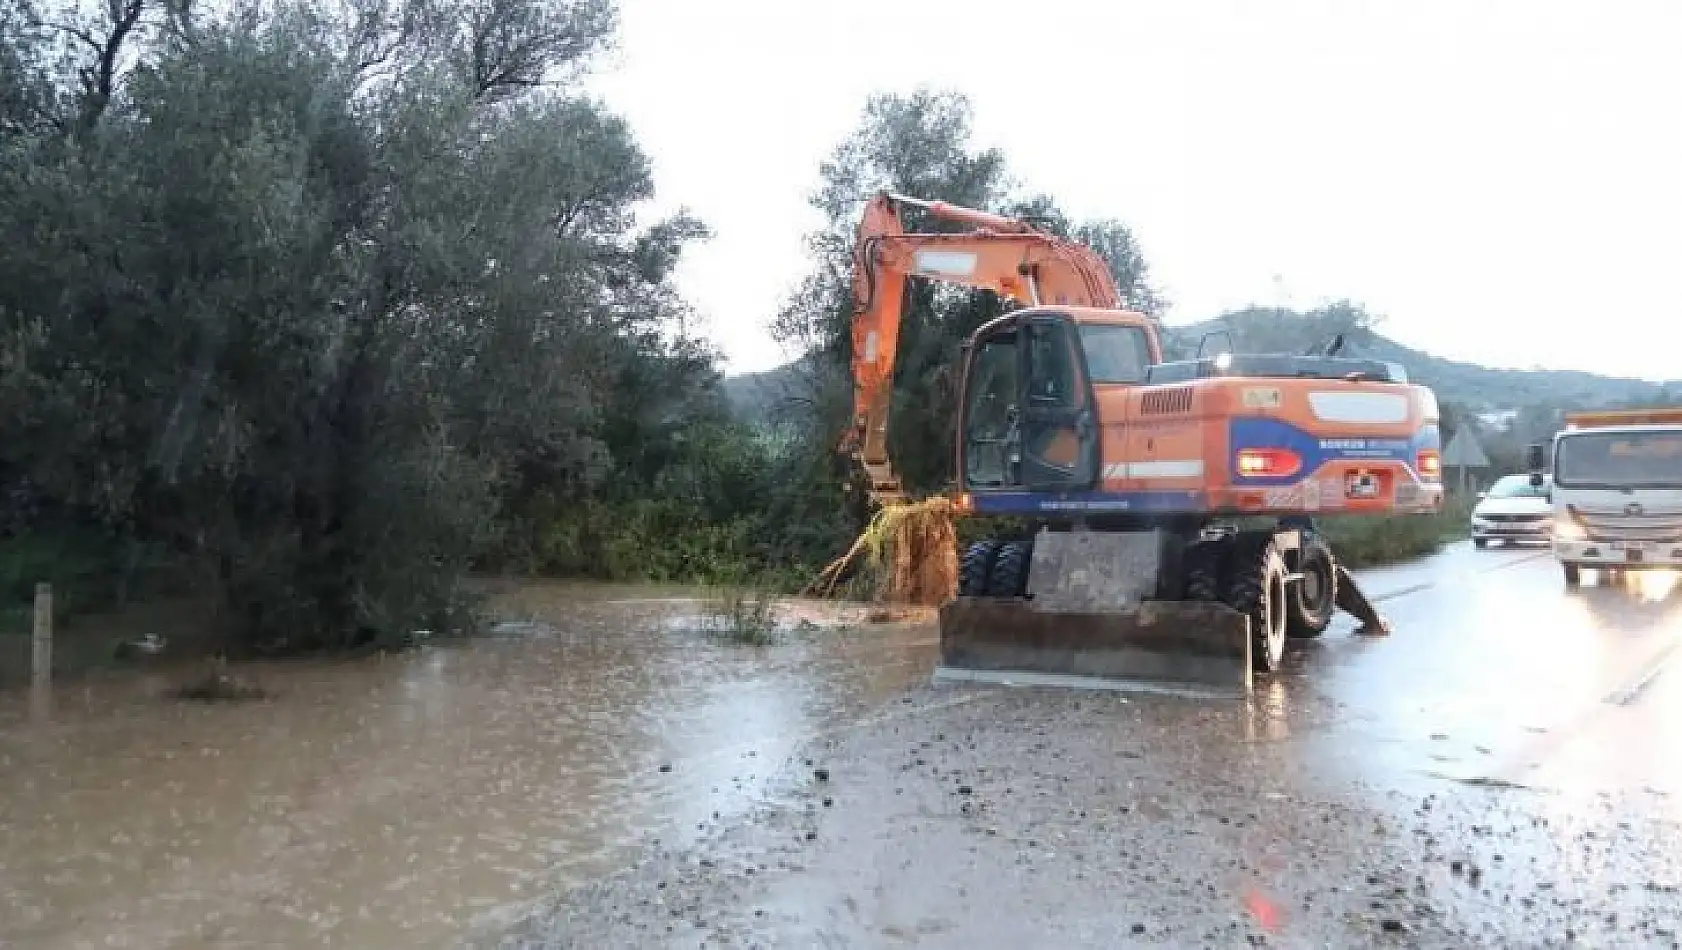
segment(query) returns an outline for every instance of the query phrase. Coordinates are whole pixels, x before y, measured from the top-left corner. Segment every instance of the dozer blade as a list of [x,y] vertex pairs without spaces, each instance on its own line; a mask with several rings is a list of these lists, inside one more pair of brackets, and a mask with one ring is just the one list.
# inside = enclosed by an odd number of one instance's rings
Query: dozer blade
[[1040,610],[1024,599],[959,598],[944,605],[939,612],[940,661],[935,680],[1160,692],[1211,697],[1243,697],[1252,687],[1249,622],[1245,615],[1223,604],[1188,601],[1144,601],[1124,610],[1098,611]]

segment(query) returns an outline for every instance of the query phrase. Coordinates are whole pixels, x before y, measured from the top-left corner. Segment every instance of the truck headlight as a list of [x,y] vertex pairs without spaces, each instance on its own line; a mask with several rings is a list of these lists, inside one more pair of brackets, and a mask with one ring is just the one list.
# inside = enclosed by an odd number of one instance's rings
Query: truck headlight
[[1587,536],[1582,526],[1573,520],[1562,518],[1556,518],[1553,523],[1553,537],[1558,540],[1573,541],[1585,540]]

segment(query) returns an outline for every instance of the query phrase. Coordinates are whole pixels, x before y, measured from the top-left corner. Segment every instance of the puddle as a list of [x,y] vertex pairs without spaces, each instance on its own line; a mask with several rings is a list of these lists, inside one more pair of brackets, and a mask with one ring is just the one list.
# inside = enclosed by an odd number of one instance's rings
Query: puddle
[[183,703],[168,696],[191,668],[165,664],[117,677],[92,678],[57,689],[48,721],[31,723],[22,693],[0,693],[0,946],[184,948],[217,945],[448,947],[517,915],[527,901],[617,867],[630,850],[655,835],[670,843],[750,806],[803,737],[842,725],[928,678],[935,650],[932,629],[911,623],[870,623],[865,610],[796,602],[778,611],[778,624],[798,633],[767,649],[742,648],[698,632],[701,602],[683,594],[554,584],[504,591],[508,617],[488,638],[430,645],[402,656],[349,661],[292,660],[237,666],[267,697],[238,703]]

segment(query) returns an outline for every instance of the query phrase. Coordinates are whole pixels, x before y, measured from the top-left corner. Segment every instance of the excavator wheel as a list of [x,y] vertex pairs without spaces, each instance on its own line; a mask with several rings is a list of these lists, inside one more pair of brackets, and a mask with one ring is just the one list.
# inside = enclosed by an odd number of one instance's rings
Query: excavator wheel
[[965,552],[961,560],[960,568],[959,591],[960,596],[973,597],[987,596],[989,589],[989,581],[995,559],[1000,547],[999,541],[990,539],[973,543]]
[[1187,600],[1206,602],[1218,602],[1220,598],[1220,578],[1223,551],[1220,542],[1196,542],[1186,547],[1183,564],[1185,586],[1184,595]]
[[1315,532],[1303,532],[1298,571],[1302,576],[1289,590],[1286,635],[1291,638],[1306,639],[1319,637],[1330,625],[1336,610],[1338,574],[1332,551],[1322,536]]
[[1023,597],[1026,593],[1030,561],[1028,545],[1011,541],[1000,546],[989,573],[988,590],[990,597]]
[[1227,605],[1248,615],[1251,627],[1253,668],[1258,672],[1269,673],[1277,671],[1282,665],[1286,637],[1288,592],[1286,562],[1270,536],[1241,535],[1232,541],[1234,548],[1222,599]]

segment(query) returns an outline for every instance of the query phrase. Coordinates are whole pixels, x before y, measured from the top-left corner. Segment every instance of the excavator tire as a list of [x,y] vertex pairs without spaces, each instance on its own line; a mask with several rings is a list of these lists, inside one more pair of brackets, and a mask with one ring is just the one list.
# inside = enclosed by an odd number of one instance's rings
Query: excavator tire
[[1286,564],[1270,535],[1241,535],[1233,540],[1234,549],[1222,599],[1227,605],[1248,615],[1250,622],[1252,645],[1252,665],[1257,672],[1272,673],[1282,666],[1287,624],[1287,603]]
[[991,597],[1021,597],[1025,595],[1029,570],[1030,559],[1027,545],[1011,542],[1000,545],[989,572],[988,591]]
[[1220,602],[1220,575],[1222,563],[1221,550],[1219,543],[1199,542],[1187,546],[1183,564],[1185,583],[1185,598],[1192,601],[1209,602]]
[[983,540],[970,545],[963,555],[960,565],[959,596],[975,597],[986,596],[989,589],[989,580],[994,560],[1000,546],[997,540]]
[[1338,572],[1332,551],[1322,536],[1315,532],[1303,532],[1298,569],[1303,578],[1289,588],[1288,598],[1286,637],[1298,639],[1318,638],[1330,625],[1336,610]]

